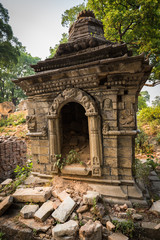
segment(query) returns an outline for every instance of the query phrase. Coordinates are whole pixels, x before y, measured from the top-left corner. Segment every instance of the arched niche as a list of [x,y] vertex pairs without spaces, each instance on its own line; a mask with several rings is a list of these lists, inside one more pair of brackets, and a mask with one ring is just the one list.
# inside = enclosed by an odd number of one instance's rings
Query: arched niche
[[84,107],[85,111],[85,115],[86,115],[88,119],[89,139],[90,155],[92,171],[92,176],[101,176],[102,154],[101,130],[100,121],[100,117],[98,114],[98,110],[97,110],[95,102],[90,95],[79,89],[75,88],[69,88],[67,89],[66,89],[55,98],[50,108],[48,118],[49,137],[50,155],[50,160],[53,164],[53,171],[56,172],[58,171],[55,166],[55,155],[61,153],[60,129],[59,122],[60,124],[60,112],[63,106],[68,103],[71,102],[76,102],[80,104]]

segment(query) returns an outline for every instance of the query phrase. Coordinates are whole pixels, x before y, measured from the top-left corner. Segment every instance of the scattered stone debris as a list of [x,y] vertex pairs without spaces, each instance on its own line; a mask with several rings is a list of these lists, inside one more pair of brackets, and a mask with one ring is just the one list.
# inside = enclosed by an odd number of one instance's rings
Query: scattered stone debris
[[80,228],[79,233],[80,240],[101,240],[102,238],[102,224],[98,221],[93,222],[92,220],[89,220],[85,225]]
[[11,196],[9,196],[5,198],[0,204],[0,216],[3,215],[4,212],[12,205],[13,201],[13,197]]
[[98,192],[92,191],[87,191],[87,194],[83,196],[83,200],[84,204],[94,205],[97,201],[98,202],[99,197],[100,199],[100,194]]
[[26,205],[21,209],[20,214],[21,216],[26,219],[33,218],[33,217],[35,213],[39,208],[39,205]]
[[76,240],[76,234],[78,230],[78,223],[76,221],[70,220],[69,221],[63,224],[58,224],[54,227],[52,229],[52,234],[55,240],[64,240],[62,239]]
[[121,233],[114,233],[108,237],[108,240],[128,240],[130,239]]
[[58,221],[62,223],[64,223],[66,221],[73,211],[76,205],[76,203],[72,198],[68,197],[67,197],[55,211],[53,212],[52,217]]
[[154,202],[150,209],[148,210],[151,211],[160,213],[160,200],[159,200],[155,202]]
[[36,219],[42,222],[46,220],[50,215],[53,211],[54,209],[54,205],[53,201],[48,200],[47,202],[43,203],[43,204],[34,215],[35,219]]
[[14,199],[19,202],[36,202],[34,203],[41,202],[46,202],[51,196],[51,192],[52,188],[50,187],[36,187],[34,188],[25,188],[25,189],[23,188],[17,189],[15,193],[13,195]]
[[3,187],[13,182],[14,181],[10,178],[7,179],[0,184],[1,186],[2,187]]

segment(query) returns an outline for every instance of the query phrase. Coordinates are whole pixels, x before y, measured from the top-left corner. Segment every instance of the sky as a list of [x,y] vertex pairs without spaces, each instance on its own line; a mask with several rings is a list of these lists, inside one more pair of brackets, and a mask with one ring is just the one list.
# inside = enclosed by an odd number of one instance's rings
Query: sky
[[[63,32],[68,32],[67,28],[62,27],[61,22],[61,17],[65,10],[70,9],[70,8],[83,2],[83,0],[1,0],[2,6],[8,9],[10,18],[9,23],[11,26],[14,34],[22,44],[22,45],[26,47],[27,52],[31,54],[34,57],[39,57],[43,60],[47,58],[50,55],[49,50],[50,47],[54,47],[60,40]],[[145,87],[141,90],[147,90],[150,95],[150,105],[155,96],[160,96],[160,85],[154,87]]]

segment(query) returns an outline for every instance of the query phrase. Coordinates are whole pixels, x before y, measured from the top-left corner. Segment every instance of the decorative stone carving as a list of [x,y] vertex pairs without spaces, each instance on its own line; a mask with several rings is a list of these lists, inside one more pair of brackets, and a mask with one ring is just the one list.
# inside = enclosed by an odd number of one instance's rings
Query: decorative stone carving
[[50,108],[49,115],[57,118],[59,111],[63,105],[68,102],[73,101],[80,103],[84,108],[86,111],[86,115],[88,116],[97,115],[98,113],[95,106],[95,103],[92,98],[83,91],[79,89],[75,88],[68,88],[66,89],[54,99],[54,100],[51,107]]
[[92,171],[92,175],[95,176],[101,176],[101,169],[102,168],[93,166]]
[[134,124],[134,115],[130,109],[126,109],[122,111],[121,112],[119,120],[120,124],[124,126],[127,125],[125,126],[129,125]]
[[112,108],[112,100],[108,98],[107,97],[104,101],[104,111],[109,110],[113,109]]
[[41,128],[42,136],[44,136],[44,137],[48,135],[48,126],[46,124],[45,126]]
[[103,134],[107,134],[107,133],[109,130],[109,126],[108,122],[104,122],[103,127],[103,131],[102,129]]
[[27,116],[26,119],[28,125],[28,129],[33,132],[34,131],[36,130],[36,116],[34,115],[30,116]]

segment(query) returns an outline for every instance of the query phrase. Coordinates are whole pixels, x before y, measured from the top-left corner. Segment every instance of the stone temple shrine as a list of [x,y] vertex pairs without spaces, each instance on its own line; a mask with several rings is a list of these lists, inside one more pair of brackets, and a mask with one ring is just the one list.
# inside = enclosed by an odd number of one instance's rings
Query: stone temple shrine
[[[13,82],[22,88],[28,97],[29,107],[27,120],[29,133],[28,134],[31,140],[34,172],[45,174],[56,174],[60,171],[61,176],[67,179],[82,180],[92,183],[93,187],[109,198],[114,199],[125,199],[132,202],[140,201],[144,202],[144,198],[134,179],[134,168],[135,154],[134,150],[137,131],[136,116],[138,97],[140,91],[148,78],[151,71],[151,67],[145,59],[144,54],[137,56],[132,56],[132,52],[127,48],[126,44],[115,43],[105,40],[103,33],[103,27],[101,22],[95,18],[93,12],[84,10],[80,12],[76,20],[70,28],[68,42],[60,45],[54,57],[39,62],[32,66],[36,74],[31,76],[17,79]],[[73,149],[77,151],[83,164],[77,164],[67,165],[59,171],[56,165],[56,155],[61,154],[65,156],[69,151]]]

